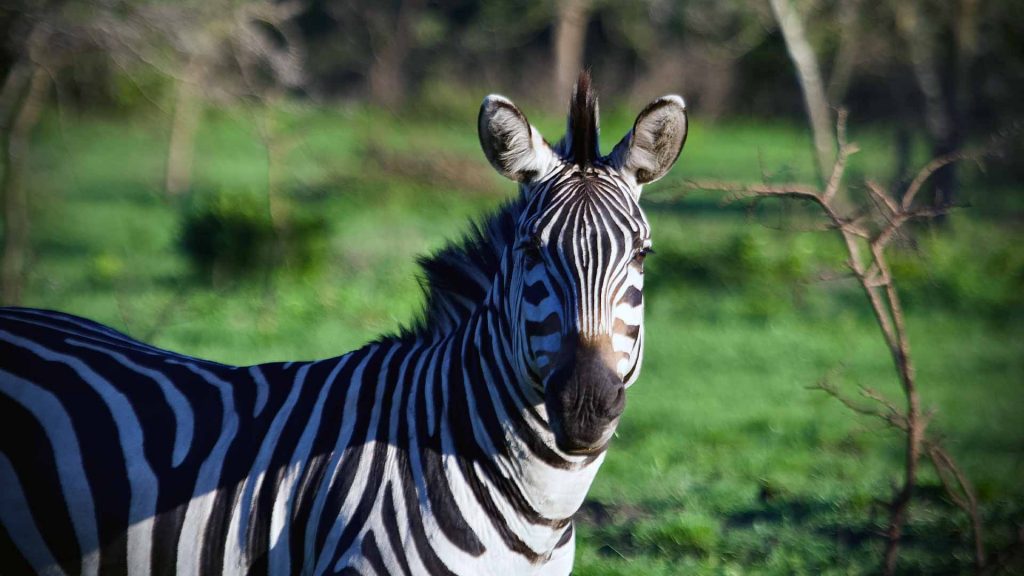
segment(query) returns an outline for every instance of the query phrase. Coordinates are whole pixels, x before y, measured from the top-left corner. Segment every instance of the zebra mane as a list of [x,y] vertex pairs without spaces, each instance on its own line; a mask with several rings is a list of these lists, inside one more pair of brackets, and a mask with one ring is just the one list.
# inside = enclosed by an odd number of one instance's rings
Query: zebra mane
[[410,325],[401,329],[400,338],[435,338],[447,334],[465,321],[484,300],[500,267],[503,250],[514,240],[516,223],[525,205],[525,198],[520,195],[517,199],[509,201],[482,221],[473,223],[469,231],[459,240],[453,241],[432,255],[420,257],[418,263],[422,271],[420,284],[425,296],[425,305],[420,317]]
[[588,167],[601,157],[599,139],[599,118],[597,97],[592,87],[591,77],[589,71],[584,69],[580,74],[575,85],[570,101],[567,130],[564,138],[557,146],[557,150],[562,157],[582,168]]

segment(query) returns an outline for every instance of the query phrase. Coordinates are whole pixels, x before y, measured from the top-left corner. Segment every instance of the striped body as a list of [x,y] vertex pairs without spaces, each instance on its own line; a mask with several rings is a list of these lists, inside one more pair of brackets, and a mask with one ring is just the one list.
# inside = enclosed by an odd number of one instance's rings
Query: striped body
[[685,106],[676,95],[656,100],[641,113],[632,130],[607,157],[599,154],[596,101],[583,74],[573,97],[568,132],[558,147],[550,148],[513,104],[499,95],[485,98],[477,127],[485,154],[499,173],[520,182],[520,195],[459,242],[424,260],[426,307],[418,324],[341,357],[318,361],[229,366],[159,350],[101,325],[63,313],[28,309],[0,309],[0,419],[7,430],[0,438],[0,574],[379,574],[569,574],[575,549],[572,517],[584,500],[625,407],[626,390],[638,377],[643,354],[643,262],[651,247],[650,228],[638,203],[642,185],[663,176],[675,161],[686,137]]
[[60,313],[7,308],[0,319],[0,353],[6,359],[0,375],[0,411],[16,434],[4,434],[0,462],[3,533],[0,555],[6,573],[102,574],[125,565],[129,574],[342,573],[349,566],[363,573],[406,574],[565,573],[572,560],[571,506],[546,508],[550,494],[539,493],[511,478],[509,471],[528,465],[555,486],[588,485],[601,459],[566,457],[549,448],[535,403],[514,386],[502,361],[485,367],[478,359],[496,354],[491,333],[503,328],[485,313],[436,342],[388,339],[332,360],[234,367],[184,357],[146,346],[98,324]]

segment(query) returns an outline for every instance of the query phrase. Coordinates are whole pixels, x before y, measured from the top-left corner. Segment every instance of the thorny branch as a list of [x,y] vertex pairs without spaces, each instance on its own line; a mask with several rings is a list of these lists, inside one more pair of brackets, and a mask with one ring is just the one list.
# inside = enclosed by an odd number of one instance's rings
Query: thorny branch
[[783,198],[807,201],[819,208],[827,219],[829,227],[841,234],[847,253],[847,266],[865,293],[893,360],[903,395],[902,407],[871,388],[861,387],[860,394],[867,402],[855,400],[842,392],[826,377],[811,387],[826,392],[855,413],[879,419],[905,436],[905,458],[902,483],[888,504],[889,515],[883,569],[888,576],[895,572],[901,539],[918,479],[920,459],[926,455],[934,468],[951,502],[964,511],[970,519],[974,542],[975,569],[979,573],[987,571],[981,518],[973,486],[938,440],[926,434],[932,411],[922,412],[902,306],[885,255],[885,248],[909,221],[944,214],[946,207],[917,207],[913,202],[928,179],[943,166],[966,159],[977,159],[989,153],[989,149],[955,152],[935,158],[922,167],[900,198],[896,193],[888,191],[875,181],[867,180],[864,187],[868,200],[876,207],[873,212],[861,213],[838,201],[849,157],[858,151],[858,147],[846,141],[846,112],[839,111],[836,131],[838,153],[824,189],[801,184],[743,184],[716,181],[686,183],[692,189],[728,192],[726,202],[748,199]]

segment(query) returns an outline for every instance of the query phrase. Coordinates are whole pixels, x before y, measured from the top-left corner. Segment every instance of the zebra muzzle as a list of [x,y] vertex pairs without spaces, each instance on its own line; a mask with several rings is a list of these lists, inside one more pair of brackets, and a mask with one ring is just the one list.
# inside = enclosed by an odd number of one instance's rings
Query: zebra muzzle
[[577,345],[562,355],[561,361],[548,377],[545,387],[545,400],[552,430],[559,449],[570,454],[589,454],[601,452],[606,448],[625,406],[626,397],[624,383],[615,370],[610,345],[602,346],[596,343],[585,342]]

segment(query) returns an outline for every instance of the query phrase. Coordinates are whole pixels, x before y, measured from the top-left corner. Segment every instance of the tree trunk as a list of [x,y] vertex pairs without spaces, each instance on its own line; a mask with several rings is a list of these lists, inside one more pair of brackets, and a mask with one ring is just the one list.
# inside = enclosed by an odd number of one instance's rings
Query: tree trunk
[[571,88],[583,65],[589,7],[589,0],[564,0],[558,3],[557,18],[555,26],[553,63],[554,73],[551,95],[551,106],[554,111],[563,112],[568,101]]
[[165,194],[169,197],[179,196],[191,189],[192,168],[193,164],[195,135],[202,109],[200,94],[200,84],[202,77],[202,67],[197,56],[192,56],[185,68],[184,75],[177,83],[174,109],[165,170]]
[[[953,129],[950,140],[944,148],[954,151],[962,147],[966,138],[965,127],[969,125],[969,114],[973,107],[972,96],[973,81],[971,68],[978,54],[978,12],[981,0],[961,0],[955,25],[956,43],[956,63],[950,96],[947,100]],[[936,200],[943,205],[951,205],[957,201],[958,183],[956,168],[957,164],[953,162],[935,175],[938,179],[936,186],[940,193]]]
[[379,11],[371,13],[369,21],[373,52],[368,78],[371,101],[387,108],[396,108],[403,103],[407,95],[405,64],[411,48],[412,23],[420,4],[419,0],[402,0],[393,19],[387,14]]
[[[917,0],[907,0],[894,3],[897,28],[902,35],[908,51],[915,78],[924,98],[925,125],[931,140],[933,156],[942,156],[959,149],[961,140],[956,115],[955,95],[947,96],[941,72],[936,57],[937,45],[930,23],[926,22]],[[956,165],[950,164],[938,170],[932,178],[934,204],[947,207],[955,201],[957,184]]]
[[956,26],[956,98],[959,112],[963,113],[971,108],[971,67],[978,53],[978,13],[980,6],[980,0],[960,0]]
[[856,64],[856,59],[860,49],[860,40],[862,36],[858,27],[858,14],[861,8],[862,0],[841,0],[838,7],[838,17],[840,29],[839,44],[830,73],[827,88],[828,102],[835,107],[840,107],[845,99]]
[[6,305],[16,305],[21,302],[24,280],[25,264],[29,242],[29,216],[27,192],[24,187],[24,170],[32,131],[39,119],[50,84],[50,77],[47,71],[25,58],[14,65],[5,82],[0,100],[11,108],[3,110],[3,119],[0,128],[0,141],[3,170],[2,187],[4,202],[3,212],[4,222],[4,246],[2,268],[2,302]]
[[829,107],[816,55],[809,43],[800,16],[792,6],[789,0],[770,0],[771,7],[782,33],[790,57],[793,62],[802,91],[812,130],[816,159],[816,166],[822,183],[829,178],[835,158],[835,147],[832,133],[833,127],[830,117]]

